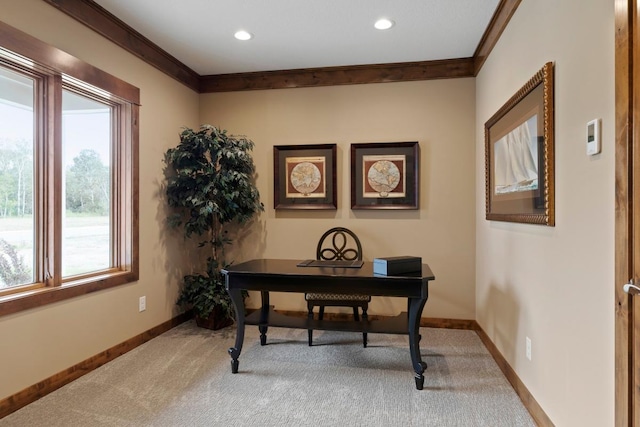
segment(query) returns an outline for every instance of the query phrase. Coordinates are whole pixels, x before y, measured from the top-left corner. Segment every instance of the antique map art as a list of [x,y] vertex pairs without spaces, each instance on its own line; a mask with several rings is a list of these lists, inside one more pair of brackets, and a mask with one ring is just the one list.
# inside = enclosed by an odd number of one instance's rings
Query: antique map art
[[406,176],[406,155],[365,155],[363,158],[363,198],[401,198],[406,196],[406,186],[404,177]]
[[286,198],[316,197],[325,197],[326,193],[325,173],[325,157],[288,157],[286,160]]

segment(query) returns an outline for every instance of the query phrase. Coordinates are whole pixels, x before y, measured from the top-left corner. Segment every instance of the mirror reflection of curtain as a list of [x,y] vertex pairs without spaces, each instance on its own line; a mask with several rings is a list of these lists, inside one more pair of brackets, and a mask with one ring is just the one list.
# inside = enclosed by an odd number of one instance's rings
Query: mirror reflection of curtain
[[538,171],[537,158],[537,138],[532,138],[531,134],[537,129],[537,116],[534,116],[510,132],[494,144],[495,176],[495,192],[501,193],[537,188]]

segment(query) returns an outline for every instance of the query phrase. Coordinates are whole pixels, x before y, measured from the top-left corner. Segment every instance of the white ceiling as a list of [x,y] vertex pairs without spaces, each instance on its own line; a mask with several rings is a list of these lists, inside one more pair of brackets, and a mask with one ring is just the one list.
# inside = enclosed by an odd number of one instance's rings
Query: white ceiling
[[[472,57],[500,0],[179,0],[94,0],[100,5],[199,74],[206,75],[322,67],[423,61]],[[381,17],[391,18],[397,24],[389,30],[381,31],[373,27],[374,22]],[[254,34],[253,40],[242,42],[232,37],[240,28]]]

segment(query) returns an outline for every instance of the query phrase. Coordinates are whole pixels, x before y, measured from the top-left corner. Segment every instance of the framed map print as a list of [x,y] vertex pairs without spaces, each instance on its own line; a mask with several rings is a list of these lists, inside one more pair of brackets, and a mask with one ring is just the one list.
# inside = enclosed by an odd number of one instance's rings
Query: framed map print
[[336,177],[336,155],[337,149],[336,144],[316,144],[308,145],[274,146],[274,209],[337,209]]
[[396,142],[394,143],[365,143],[351,144],[351,209],[418,209],[419,155],[419,149],[418,142]]

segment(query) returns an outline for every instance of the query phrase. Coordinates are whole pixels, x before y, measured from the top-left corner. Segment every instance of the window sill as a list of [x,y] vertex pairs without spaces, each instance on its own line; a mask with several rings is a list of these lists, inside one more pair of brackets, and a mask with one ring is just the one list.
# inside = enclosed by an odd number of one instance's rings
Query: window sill
[[48,287],[0,296],[0,317],[43,306],[49,304],[63,301],[98,291],[133,282],[138,280],[138,273],[130,271],[123,271],[67,282],[60,286],[54,287]]

